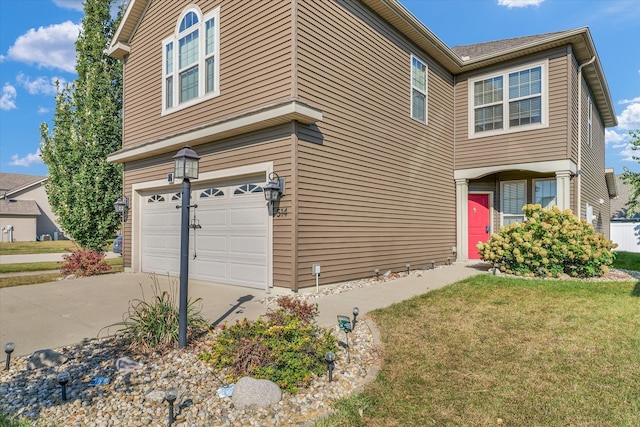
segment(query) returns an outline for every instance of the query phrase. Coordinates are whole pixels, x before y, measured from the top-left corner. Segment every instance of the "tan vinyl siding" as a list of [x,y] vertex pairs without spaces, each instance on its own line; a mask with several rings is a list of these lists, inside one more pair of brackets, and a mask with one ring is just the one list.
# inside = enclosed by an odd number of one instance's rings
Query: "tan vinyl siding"
[[590,145],[588,140],[589,88],[583,83],[582,112],[582,170],[581,181],[582,193],[581,208],[582,218],[586,218],[586,204],[593,206],[593,214],[597,217],[596,221],[591,222],[595,230],[609,236],[610,206],[604,171],[605,167],[604,127],[594,104],[592,114],[592,141]]
[[162,115],[162,41],[173,33],[180,14],[192,2],[188,0],[177,0],[169,2],[151,2],[131,43],[131,52],[126,62],[124,103],[126,110],[124,122],[124,147],[195,128],[205,123],[259,108],[290,97],[292,92],[292,37],[291,2],[287,0],[277,0],[249,2],[239,0],[222,2],[209,0],[197,1],[204,15],[220,5],[220,95],[185,109]]
[[[453,78],[359,2],[300,0],[298,7],[298,91],[300,98],[323,109],[323,121],[314,129],[299,129],[298,156],[298,286],[312,286],[311,265],[319,262],[322,269],[321,284],[373,275],[374,270],[404,270],[407,262],[414,268],[429,265],[432,259],[442,265],[455,245],[455,190],[453,178],[452,120],[453,108]],[[428,125],[410,118],[410,63],[412,53],[428,64]]]
[[[275,171],[286,180],[288,188],[291,183],[290,149],[292,142],[292,125],[286,124],[245,135],[198,146],[197,151],[200,156],[200,174],[259,163],[273,161]],[[292,222],[293,216],[289,215],[273,219],[273,256],[274,286],[293,287],[291,258],[292,254],[291,244]],[[171,153],[144,160],[128,163],[124,175],[125,194],[131,197],[133,184],[166,179],[166,174],[173,171],[173,162],[171,158],[175,153]],[[131,267],[131,219],[125,225],[125,266]],[[280,204],[280,208],[287,208],[288,212],[292,211],[291,198],[286,193]],[[193,187],[200,185],[201,181],[195,180],[191,182]],[[181,183],[177,181],[174,186],[178,192]],[[128,214],[130,219],[136,214],[135,209]],[[265,201],[265,215],[268,214]]]
[[[528,162],[550,161],[567,158],[567,151],[569,120],[568,106],[569,88],[567,65],[568,58],[565,49],[551,51],[542,56],[538,55],[518,62],[517,64],[507,63],[502,67],[490,70],[483,70],[477,73],[457,77],[455,94],[456,110],[456,126],[455,165],[456,169],[462,169]],[[530,63],[536,63],[549,57],[548,68],[548,127],[531,130],[525,130],[490,136],[469,138],[469,111],[468,88],[469,80],[481,76],[490,76],[515,66],[525,66]]]

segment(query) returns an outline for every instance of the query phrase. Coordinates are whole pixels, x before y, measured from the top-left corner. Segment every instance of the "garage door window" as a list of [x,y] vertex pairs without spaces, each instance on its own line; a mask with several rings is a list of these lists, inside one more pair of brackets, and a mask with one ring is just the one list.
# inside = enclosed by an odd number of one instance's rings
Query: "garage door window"
[[235,189],[234,194],[235,195],[239,195],[255,193],[261,193],[263,190],[261,186],[254,184],[245,184]]
[[221,190],[217,188],[210,188],[201,192],[200,197],[201,198],[217,197],[221,197],[224,196],[224,192]]
[[158,194],[150,196],[147,200],[147,203],[154,203],[165,202],[165,199],[163,195]]
[[173,201],[177,201],[181,200],[182,196],[182,194],[180,191],[179,193],[174,193],[171,199]]

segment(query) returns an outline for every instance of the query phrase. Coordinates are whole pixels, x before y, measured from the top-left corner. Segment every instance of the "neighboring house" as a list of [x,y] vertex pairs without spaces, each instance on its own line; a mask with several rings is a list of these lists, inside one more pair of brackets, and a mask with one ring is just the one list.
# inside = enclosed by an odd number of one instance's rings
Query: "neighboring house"
[[[474,245],[510,222],[524,219],[520,209],[527,202],[570,208],[605,234],[609,232],[609,198],[615,196],[612,172],[604,173],[604,129],[617,123],[600,61],[587,28],[450,49],[396,0],[286,0],[263,2],[196,0],[165,2],[132,0],[109,48],[109,55],[125,60],[123,148],[108,158],[124,165],[124,192],[132,200],[125,228],[124,265],[134,271],[179,274],[180,182],[167,182],[167,173],[174,171],[172,157],[187,143],[201,156],[199,179],[192,182],[192,213],[202,228],[191,230],[190,276],[197,279],[262,288],[277,285],[295,290],[315,284],[311,265],[321,265],[320,284],[374,275],[375,268],[382,272],[478,258]],[[261,190],[272,171],[286,180],[280,206],[287,214],[270,216]]]
[[43,237],[53,239],[63,239],[64,237],[49,204],[44,185],[48,178],[43,176],[7,173],[0,172],[0,225],[2,229],[2,242],[17,241],[34,241]]
[[610,235],[612,241],[618,244],[617,251],[640,252],[640,212],[633,215],[628,215],[627,206],[632,194],[632,188],[630,184],[625,184],[620,175],[616,175],[616,184],[618,191],[618,197],[611,201],[611,222],[610,226],[611,230]]

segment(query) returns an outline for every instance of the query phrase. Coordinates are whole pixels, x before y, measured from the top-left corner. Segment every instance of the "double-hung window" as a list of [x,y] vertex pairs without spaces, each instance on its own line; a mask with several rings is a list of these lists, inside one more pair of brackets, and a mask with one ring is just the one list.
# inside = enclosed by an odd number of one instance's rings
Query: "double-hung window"
[[483,77],[470,81],[469,90],[470,107],[469,112],[469,136],[482,136],[513,131],[523,130],[525,126],[546,126],[547,122],[546,117],[547,92],[546,85],[546,62],[522,68],[508,70],[500,74]]
[[203,16],[199,8],[191,6],[183,12],[178,20],[174,34],[163,41],[163,113],[167,113],[199,102],[217,95],[219,91],[219,8]]
[[424,123],[427,123],[427,65],[413,55],[411,57],[411,117]]
[[524,222],[525,216],[522,210],[523,207],[526,203],[526,180],[521,180],[519,181],[505,181],[501,182],[501,199],[502,225],[507,226],[515,222]]
[[544,208],[550,209],[557,204],[557,194],[556,179],[554,178],[552,179],[538,179],[533,181],[534,192],[533,196],[533,204],[540,204]]

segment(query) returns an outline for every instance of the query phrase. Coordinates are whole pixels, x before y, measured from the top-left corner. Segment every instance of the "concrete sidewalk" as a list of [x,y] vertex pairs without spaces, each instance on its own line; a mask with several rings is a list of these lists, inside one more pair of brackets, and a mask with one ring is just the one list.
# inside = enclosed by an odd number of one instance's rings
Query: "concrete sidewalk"
[[[107,275],[41,284],[0,289],[0,345],[12,340],[16,345],[15,355],[26,355],[40,349],[55,348],[114,333],[117,327],[105,328],[122,320],[131,300],[142,298],[143,292],[147,302],[154,298],[152,276],[141,273],[118,273]],[[468,264],[461,263],[425,271],[421,273],[383,282],[337,294],[332,294],[316,299],[319,309],[318,323],[322,326],[334,325],[338,314],[351,316],[353,307],[359,307],[361,315],[371,311],[447,285],[487,270],[486,265]],[[255,319],[266,312],[268,306],[260,302],[268,294],[263,290],[189,280],[189,298],[202,298],[202,315],[215,324],[225,321],[231,322],[244,318]],[[178,294],[178,279],[156,276],[160,292],[166,290]],[[272,294],[291,294],[288,290],[275,289]],[[314,287],[300,292],[316,292]]]

